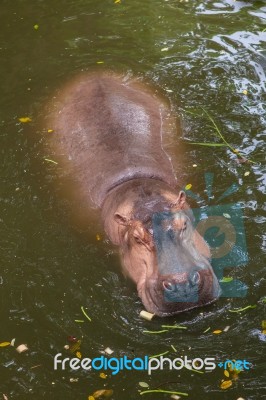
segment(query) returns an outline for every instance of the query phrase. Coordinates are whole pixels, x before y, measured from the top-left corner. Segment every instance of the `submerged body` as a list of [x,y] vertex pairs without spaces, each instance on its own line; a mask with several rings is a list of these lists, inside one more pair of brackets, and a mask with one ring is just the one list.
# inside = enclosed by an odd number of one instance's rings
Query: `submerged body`
[[87,192],[93,203],[102,210],[102,217],[106,233],[114,244],[119,246],[124,271],[136,283],[138,292],[147,310],[161,316],[170,315],[209,303],[215,300],[219,294],[219,285],[208,260],[210,256],[208,247],[200,235],[193,229],[192,214],[187,205],[184,192],[177,190],[177,184],[170,159],[162,146],[162,135],[168,135],[163,131],[164,121],[164,104],[143,87],[135,83],[125,83],[120,77],[93,74],[79,77],[65,88],[59,96],[50,122],[56,132],[53,139],[53,147],[57,153],[66,157],[72,175],[83,191]]

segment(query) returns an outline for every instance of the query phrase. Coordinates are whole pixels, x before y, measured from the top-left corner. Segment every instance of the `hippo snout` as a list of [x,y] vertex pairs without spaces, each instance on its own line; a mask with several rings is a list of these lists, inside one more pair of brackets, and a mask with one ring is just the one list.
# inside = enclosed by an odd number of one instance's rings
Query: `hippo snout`
[[162,289],[163,293],[164,301],[169,302],[198,302],[201,283],[201,279],[199,271],[193,271],[189,273],[180,273],[176,274],[170,278],[162,280]]
[[216,276],[210,267],[203,269],[194,269],[190,271],[184,271],[173,274],[164,275],[160,275],[156,278],[151,279],[146,288],[141,294],[142,299],[146,307],[150,312],[154,312],[160,316],[165,316],[172,315],[214,302],[220,296],[220,287]]

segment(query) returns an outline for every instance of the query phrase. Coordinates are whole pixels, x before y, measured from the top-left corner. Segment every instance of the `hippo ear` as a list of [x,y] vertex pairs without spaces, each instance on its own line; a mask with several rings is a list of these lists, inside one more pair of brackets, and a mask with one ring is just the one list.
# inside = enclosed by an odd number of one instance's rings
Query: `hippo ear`
[[119,224],[126,226],[130,224],[131,219],[119,213],[115,213],[114,216],[115,221]]
[[181,208],[185,205],[186,201],[186,195],[184,191],[182,190],[181,189],[175,201],[173,203],[172,201],[171,207],[175,207],[177,206]]

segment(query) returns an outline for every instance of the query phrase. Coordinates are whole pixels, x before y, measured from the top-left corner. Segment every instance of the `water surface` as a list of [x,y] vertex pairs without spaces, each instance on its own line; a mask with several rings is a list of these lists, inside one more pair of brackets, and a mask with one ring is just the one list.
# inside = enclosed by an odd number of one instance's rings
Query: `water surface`
[[[107,388],[114,389],[113,399],[139,399],[139,381],[148,382],[151,388],[159,387],[188,393],[190,399],[262,399],[265,394],[265,338],[260,325],[265,316],[265,304],[261,301],[265,293],[265,208],[263,196],[265,192],[265,130],[266,3],[262,1],[201,1],[153,0],[115,3],[111,0],[13,1],[1,0],[0,55],[1,92],[0,123],[1,152],[0,225],[1,260],[0,283],[0,343],[16,338],[16,344],[27,343],[30,351],[20,355],[11,347],[0,348],[0,392],[12,399],[85,399],[97,389]],[[214,194],[217,199],[232,183],[237,183],[241,189],[223,202],[240,202],[243,206],[249,261],[247,265],[228,270],[228,274],[241,280],[249,287],[247,297],[240,299],[221,299],[214,305],[164,320],[156,319],[152,322],[141,320],[138,315],[142,307],[135,290],[122,276],[116,251],[106,239],[95,213],[92,220],[82,218],[83,205],[66,195],[66,184],[56,178],[61,166],[45,161],[50,155],[45,145],[49,127],[42,125],[47,110],[46,106],[58,88],[80,71],[96,70],[114,71],[149,82],[169,100],[174,115],[183,117],[183,135],[177,135],[176,144],[183,167],[176,171],[183,185],[191,183],[194,191],[205,198],[204,172],[214,172]],[[199,374],[187,370],[154,372],[149,378],[146,372],[128,371],[102,379],[97,372],[53,371],[53,356],[62,351],[70,334],[82,339],[81,350],[82,356],[95,357],[108,346],[113,349],[115,357],[153,355],[169,350],[172,358],[183,355],[194,357],[216,357],[217,361],[229,358],[249,360],[254,366],[252,370],[240,373],[230,390],[219,389],[224,374],[220,368],[211,373]],[[195,146],[187,142],[217,141],[202,108],[212,116],[229,143],[254,163],[236,164],[234,154],[227,149]],[[143,330],[160,330],[162,324],[182,323],[189,329],[156,335],[144,334]],[[227,310],[252,304],[258,307],[239,314],[232,314]],[[212,334],[215,329],[223,329],[230,325],[229,332],[218,335]],[[81,306],[85,307],[92,320],[88,323],[81,311]],[[155,399],[170,397],[158,393],[144,397]],[[17,119],[27,116],[33,120],[24,125]]]

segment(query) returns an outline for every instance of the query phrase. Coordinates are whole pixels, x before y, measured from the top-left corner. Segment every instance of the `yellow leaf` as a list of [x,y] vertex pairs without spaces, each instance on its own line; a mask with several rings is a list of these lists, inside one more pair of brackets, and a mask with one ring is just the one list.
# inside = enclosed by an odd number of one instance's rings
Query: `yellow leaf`
[[224,375],[227,377],[229,377],[229,372],[226,370],[224,370]]
[[222,333],[222,330],[217,330],[213,331],[213,334],[218,334]]
[[81,340],[78,340],[78,341],[72,344],[71,344],[69,348],[70,352],[75,353],[80,349],[81,344]]
[[116,4],[121,3],[121,0],[115,0],[114,3]]
[[0,342],[0,347],[6,347],[10,345],[12,343],[8,342],[2,342],[1,344]]
[[101,377],[99,378],[106,379],[107,377],[107,375],[106,374],[102,372],[102,374],[101,372],[99,376]]
[[54,132],[54,130],[52,129],[48,129],[47,132],[50,133]]
[[107,390],[109,389],[101,389],[103,390],[98,390],[93,393],[93,397],[96,399],[102,396],[107,397],[108,397],[112,396],[113,392],[113,390],[111,389]]
[[79,358],[79,360],[82,356],[81,352],[77,351],[76,354],[77,358]]
[[188,184],[185,186],[185,190],[190,190],[192,188],[192,184]]
[[266,329],[261,332],[264,334],[266,334]]
[[92,396],[90,396],[89,395],[88,400],[94,400],[96,399]]
[[247,90],[243,90],[242,92],[245,96],[246,94],[247,96],[248,92]]
[[34,27],[35,30],[38,30],[39,29],[39,25],[37,24],[35,24]]
[[99,241],[101,240],[101,238],[99,234],[96,234],[96,240]]
[[230,380],[226,380],[222,382],[220,386],[221,389],[227,389],[232,386],[232,381]]
[[97,64],[104,64],[104,61],[97,61]]
[[47,158],[44,158],[45,161],[52,163],[57,165],[59,163],[55,161]]
[[244,176],[249,176],[250,175],[250,171],[246,171],[244,174]]
[[23,117],[19,118],[19,121],[23,123],[27,123],[32,121],[32,119],[28,117]]

